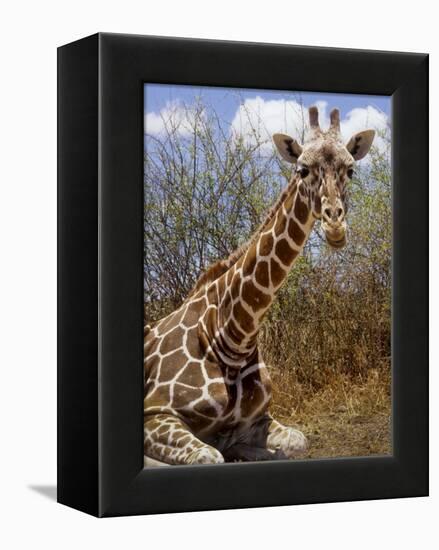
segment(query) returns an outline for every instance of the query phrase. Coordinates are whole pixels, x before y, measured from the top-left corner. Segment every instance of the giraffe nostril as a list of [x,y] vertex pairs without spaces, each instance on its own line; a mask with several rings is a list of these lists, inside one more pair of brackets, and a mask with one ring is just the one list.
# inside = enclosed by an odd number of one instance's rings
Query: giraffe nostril
[[340,208],[338,208],[337,211],[337,219],[340,219],[341,218],[343,214],[343,210]]
[[325,208],[323,212],[325,219],[326,217],[329,221],[331,218],[331,212],[330,208]]

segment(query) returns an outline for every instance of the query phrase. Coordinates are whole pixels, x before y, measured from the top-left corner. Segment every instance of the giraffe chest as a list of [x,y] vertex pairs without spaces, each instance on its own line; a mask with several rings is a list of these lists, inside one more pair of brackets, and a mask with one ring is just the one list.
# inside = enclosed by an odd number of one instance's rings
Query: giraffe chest
[[214,432],[232,430],[247,425],[266,412],[271,396],[271,382],[265,364],[261,362],[253,364],[238,371],[229,368],[225,368],[215,365],[209,365],[215,373],[214,379],[207,380],[207,399],[199,404],[195,412],[195,422],[198,416],[208,416],[212,417],[212,423],[207,427],[206,432]]
[[271,396],[271,382],[265,365],[257,353],[249,363],[240,369],[228,367],[216,360],[200,342],[199,323],[200,316],[206,311],[206,303],[200,300],[188,304],[161,322],[145,337],[144,352],[145,377],[144,406],[145,414],[167,413],[176,415],[183,419],[196,434],[209,435],[247,425],[266,412]]
[[244,427],[266,413],[271,397],[271,382],[265,365],[261,360],[238,370],[223,366],[204,357],[195,345],[192,349],[193,355],[187,356],[182,349],[172,354],[160,354],[160,344],[149,344],[149,348],[158,350],[145,358],[145,382],[144,409],[146,414],[165,413],[175,414],[184,420],[196,434],[209,435],[224,431],[239,429],[240,425]]

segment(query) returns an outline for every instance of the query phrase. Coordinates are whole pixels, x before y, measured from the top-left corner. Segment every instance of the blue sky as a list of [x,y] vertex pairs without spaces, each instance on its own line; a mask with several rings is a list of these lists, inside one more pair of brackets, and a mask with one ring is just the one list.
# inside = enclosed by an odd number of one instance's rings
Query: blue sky
[[[272,148],[271,135],[277,132],[284,132],[298,139],[298,133],[305,131],[302,112],[304,108],[314,105],[319,107],[321,128],[325,129],[329,123],[329,113],[332,108],[339,107],[341,116],[341,128],[343,139],[348,140],[354,133],[369,128],[380,130],[390,129],[391,96],[376,96],[352,94],[339,94],[279,91],[255,89],[239,89],[215,87],[190,86],[159,84],[144,84],[145,134],[160,136],[169,120],[177,120],[181,135],[191,135],[191,107],[196,104],[197,98],[201,98],[204,104],[213,108],[222,120],[221,124],[227,127],[227,132],[234,132],[250,140],[251,129],[262,127],[261,136],[267,151]],[[384,147],[384,143],[378,136],[375,141],[375,145]]]
[[169,102],[182,101],[186,103],[192,103],[197,96],[203,97],[218,108],[223,118],[232,119],[236,111],[238,102],[230,92],[239,92],[243,99],[252,98],[260,96],[267,100],[277,100],[283,98],[288,98],[294,95],[301,97],[305,105],[311,105],[321,101],[327,102],[329,110],[334,107],[339,107],[342,117],[354,108],[363,107],[370,105],[390,116],[391,96],[379,96],[348,94],[337,94],[302,92],[269,91],[257,89],[236,89],[230,88],[152,84],[144,84],[144,100],[145,112],[159,112]]

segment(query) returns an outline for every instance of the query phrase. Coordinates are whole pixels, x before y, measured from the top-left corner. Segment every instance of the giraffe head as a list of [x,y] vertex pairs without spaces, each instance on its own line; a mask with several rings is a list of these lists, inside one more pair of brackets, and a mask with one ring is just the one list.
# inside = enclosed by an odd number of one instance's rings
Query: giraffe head
[[375,134],[375,130],[365,130],[353,135],[345,145],[342,141],[340,130],[340,117],[338,109],[333,109],[330,114],[330,128],[325,132],[320,129],[318,118],[318,109],[314,107],[309,107],[310,138],[303,145],[293,138],[284,134],[274,134],[273,139],[277,148],[283,159],[290,163],[295,164],[297,176],[307,192],[313,217],[320,220],[328,243],[335,248],[342,248],[346,243],[346,218],[347,206],[346,199],[349,180],[353,177],[355,166],[355,161],[362,159],[369,151]]

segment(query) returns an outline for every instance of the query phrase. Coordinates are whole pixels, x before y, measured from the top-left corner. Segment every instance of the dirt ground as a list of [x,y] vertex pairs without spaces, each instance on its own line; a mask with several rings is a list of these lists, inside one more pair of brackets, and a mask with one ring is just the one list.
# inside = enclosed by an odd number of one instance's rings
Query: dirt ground
[[[282,373],[272,373],[273,381],[273,398],[272,413],[278,420],[301,430],[309,440],[309,450],[305,458],[383,455],[392,453],[391,438],[391,415],[390,376],[386,373],[372,370],[365,381],[352,382],[348,377],[337,377],[319,391],[312,391],[288,380]],[[290,405],[294,398],[295,406]]]
[[[386,369],[371,369],[363,380],[357,376],[354,380],[348,376],[339,374],[328,377],[320,389],[299,382],[294,372],[283,370],[270,369],[273,386],[273,398],[270,413],[278,420],[286,425],[292,426],[302,431],[309,441],[309,450],[303,458],[325,458],[382,455],[392,454],[391,433],[391,389],[390,366]],[[145,459],[145,467],[167,466],[151,459]]]

